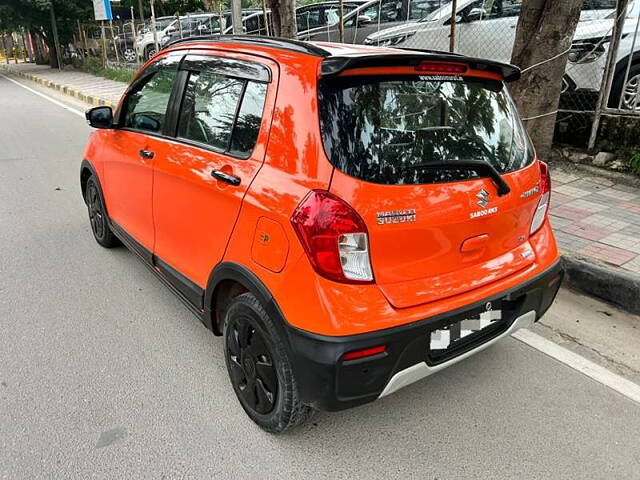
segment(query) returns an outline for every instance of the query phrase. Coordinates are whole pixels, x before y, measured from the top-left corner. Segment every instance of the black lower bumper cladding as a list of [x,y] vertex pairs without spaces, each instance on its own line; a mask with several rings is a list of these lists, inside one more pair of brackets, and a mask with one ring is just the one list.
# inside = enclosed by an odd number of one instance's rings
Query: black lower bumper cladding
[[[536,311],[536,320],[540,319],[551,305],[562,282],[563,274],[559,261],[543,273],[516,287],[469,306],[404,326],[370,333],[343,337],[322,336],[299,330],[289,326],[285,328],[293,360],[293,366],[303,402],[321,410],[334,411],[353,407],[373,401],[378,398],[393,375],[412,366],[425,362],[430,366],[446,362],[480,346],[507,331],[518,317],[528,312]],[[477,312],[485,308],[488,302],[499,305],[502,312],[502,319],[485,330],[472,335],[443,352],[430,352],[430,335],[433,330],[446,328],[468,318],[471,312]],[[347,361],[340,360],[345,352],[375,347],[386,345],[385,352],[373,356]]]

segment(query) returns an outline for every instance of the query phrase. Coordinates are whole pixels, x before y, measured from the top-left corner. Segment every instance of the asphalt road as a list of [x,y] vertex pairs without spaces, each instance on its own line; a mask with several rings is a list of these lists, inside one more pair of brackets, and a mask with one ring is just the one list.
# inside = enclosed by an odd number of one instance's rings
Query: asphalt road
[[[36,478],[261,478],[408,478],[431,479],[482,478],[640,478],[640,405],[512,337],[468,360],[371,405],[339,413],[317,415],[311,424],[283,436],[270,436],[253,425],[236,401],[224,366],[222,345],[128,250],[104,250],[93,241],[79,189],[79,166],[89,129],[84,119],[0,77],[0,477],[9,479]],[[555,308],[565,320],[585,300],[565,293]],[[597,324],[596,312],[587,308],[584,314]]]

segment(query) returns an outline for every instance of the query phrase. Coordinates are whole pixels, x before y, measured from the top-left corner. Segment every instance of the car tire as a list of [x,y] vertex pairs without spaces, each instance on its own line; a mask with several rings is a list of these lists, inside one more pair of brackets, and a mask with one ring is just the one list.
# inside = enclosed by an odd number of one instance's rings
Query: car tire
[[156,46],[150,45],[145,48],[145,60],[149,60],[151,58],[157,53],[155,47]]
[[85,201],[87,206],[91,228],[95,239],[100,245],[106,248],[112,248],[120,245],[119,241],[110,228],[101,192],[95,177],[92,174],[87,181],[85,189]]
[[226,311],[223,331],[224,341],[225,361],[232,386],[240,403],[247,414],[256,424],[269,433],[279,433],[303,423],[312,415],[313,409],[301,403],[295,378],[285,344],[278,329],[255,296],[250,293],[245,293],[234,298]]
[[137,58],[136,55],[135,50],[129,47],[124,50],[123,54],[123,58],[124,58],[126,62],[133,63],[135,62]]
[[[609,107],[617,109],[620,102],[621,96],[623,96],[625,90],[629,88],[631,83],[634,82],[636,93],[640,92],[640,63],[632,64],[629,73],[626,89],[624,83],[626,71],[626,62],[624,67],[616,76],[612,85],[611,94],[610,96]],[[623,98],[622,109],[625,110],[631,110],[631,106],[625,106],[625,101]],[[636,109],[640,108],[640,98],[636,105]]]

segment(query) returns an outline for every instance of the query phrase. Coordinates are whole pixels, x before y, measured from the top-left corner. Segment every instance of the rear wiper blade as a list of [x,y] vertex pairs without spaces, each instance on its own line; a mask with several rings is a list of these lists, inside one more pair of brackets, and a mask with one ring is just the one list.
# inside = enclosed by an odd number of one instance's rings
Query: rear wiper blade
[[480,160],[453,160],[449,161],[431,162],[423,164],[404,166],[405,169],[420,169],[424,168],[429,169],[453,169],[472,170],[483,176],[491,178],[497,188],[498,195],[503,196],[509,194],[511,190],[508,184],[496,169],[490,163]]

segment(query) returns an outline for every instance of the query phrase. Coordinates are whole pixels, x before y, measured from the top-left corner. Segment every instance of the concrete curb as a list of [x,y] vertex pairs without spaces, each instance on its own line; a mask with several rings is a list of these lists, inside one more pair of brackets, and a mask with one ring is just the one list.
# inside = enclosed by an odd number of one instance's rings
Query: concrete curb
[[108,106],[113,107],[113,102],[94,95],[88,94],[81,91],[65,85],[56,83],[42,78],[35,75],[5,68],[1,68],[4,72],[18,76],[55,90],[85,102],[94,106]]
[[640,277],[630,272],[617,270],[577,256],[562,254],[562,264],[565,270],[565,285],[587,294],[601,299],[635,315],[640,315]]

